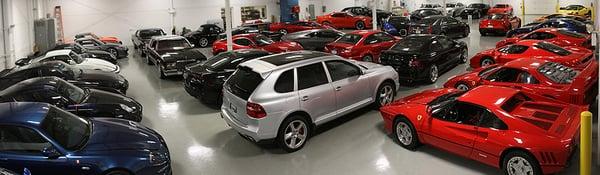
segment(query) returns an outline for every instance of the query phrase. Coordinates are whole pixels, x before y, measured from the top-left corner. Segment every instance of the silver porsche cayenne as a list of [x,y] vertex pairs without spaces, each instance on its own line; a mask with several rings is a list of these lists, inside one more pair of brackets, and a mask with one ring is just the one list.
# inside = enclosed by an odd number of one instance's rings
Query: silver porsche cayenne
[[302,148],[306,143],[315,127],[349,113],[360,108],[370,105],[377,107],[391,103],[394,99],[398,86],[398,75],[392,67],[371,63],[348,60],[331,54],[309,51],[296,51],[268,56],[242,63],[226,82],[223,91],[223,103],[221,107],[221,117],[234,129],[244,137],[255,142],[274,142],[282,147],[286,152],[293,152]]

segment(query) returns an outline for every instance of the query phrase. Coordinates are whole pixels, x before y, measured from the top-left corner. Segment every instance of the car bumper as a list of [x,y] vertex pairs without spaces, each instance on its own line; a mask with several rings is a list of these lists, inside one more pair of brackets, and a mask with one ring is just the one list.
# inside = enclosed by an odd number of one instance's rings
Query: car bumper
[[242,123],[236,119],[223,107],[221,107],[221,116],[229,126],[235,130],[243,136],[252,141],[257,143],[266,142],[273,140],[276,136],[276,132],[270,133],[272,132],[260,132],[261,125],[273,125],[279,126],[279,124],[275,124],[270,122],[265,121],[269,119],[258,120],[258,125],[246,125]]

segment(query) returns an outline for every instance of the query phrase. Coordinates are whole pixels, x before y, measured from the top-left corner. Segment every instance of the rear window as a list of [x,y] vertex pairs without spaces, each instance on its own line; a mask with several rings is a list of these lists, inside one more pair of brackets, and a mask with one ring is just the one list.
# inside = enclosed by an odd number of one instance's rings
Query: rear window
[[248,100],[249,97],[263,80],[261,76],[257,73],[246,67],[241,67],[226,81],[226,88],[233,94],[243,99]]
[[506,4],[498,4],[493,7],[498,8],[505,8],[509,6]]
[[390,50],[400,51],[405,52],[418,52],[424,50],[423,48],[427,45],[429,45],[430,39],[426,39],[423,37],[408,37],[402,40],[401,40],[393,46]]
[[362,35],[354,34],[346,34],[339,38],[336,42],[344,43],[355,44],[359,42],[362,37]]
[[433,24],[441,18],[425,18],[417,22],[417,24],[424,24],[431,25]]
[[536,44],[535,43],[534,47],[539,48],[558,55],[562,56],[566,56],[571,54],[572,53],[565,49],[563,49],[563,48],[553,44],[551,44],[547,42],[540,42]]
[[519,92],[506,101],[501,107],[504,110],[508,112],[511,112],[524,102],[532,100],[530,98],[523,94]]
[[552,62],[548,62],[546,63],[545,63],[537,69],[538,72],[543,75],[550,80],[555,83],[564,84],[569,84],[572,82],[579,72],[573,69],[563,65],[559,63]]
[[579,38],[584,38],[588,36],[580,33],[578,33],[566,30],[558,30],[558,33],[572,37]]
[[487,19],[496,20],[500,20],[504,18],[504,16],[507,16],[503,14],[492,14],[494,15],[489,15],[488,14]]

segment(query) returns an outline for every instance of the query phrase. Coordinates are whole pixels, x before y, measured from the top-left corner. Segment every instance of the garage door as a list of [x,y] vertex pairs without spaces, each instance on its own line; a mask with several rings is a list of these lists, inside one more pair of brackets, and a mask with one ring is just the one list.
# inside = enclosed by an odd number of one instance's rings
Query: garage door
[[551,14],[556,12],[556,0],[525,0],[525,13],[528,14]]

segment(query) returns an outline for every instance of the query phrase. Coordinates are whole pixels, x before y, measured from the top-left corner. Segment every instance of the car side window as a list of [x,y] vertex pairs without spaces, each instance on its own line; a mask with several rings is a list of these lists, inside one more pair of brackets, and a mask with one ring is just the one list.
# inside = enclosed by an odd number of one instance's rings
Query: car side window
[[374,35],[377,37],[379,38],[377,39],[381,42],[384,42],[394,40],[392,39],[395,39],[390,36],[384,33],[378,33]]
[[524,39],[541,40],[550,39],[556,37],[556,35],[550,33],[544,32],[536,32],[531,34],[530,34],[525,37],[524,38]]
[[252,45],[252,42],[250,40],[242,38],[234,40],[234,43],[240,45],[244,46],[248,46]]
[[58,71],[57,69],[48,68],[50,69],[42,69],[41,71],[41,75],[44,76],[52,76],[61,77],[65,77],[65,76],[62,71]]
[[23,127],[16,126],[0,125],[0,152],[10,152],[20,154],[36,155],[41,154],[42,150],[51,144],[46,140],[38,133],[31,129]]
[[500,52],[508,54],[520,54],[525,52],[529,47],[527,46],[512,44],[514,45],[509,45],[501,48],[497,50]]
[[336,13],[332,14],[332,17],[343,17],[347,16],[343,13]]
[[486,76],[486,80],[494,82],[506,82],[515,83],[534,84],[538,84],[539,82],[537,79],[527,72],[518,69],[510,68],[502,68],[497,71],[491,74],[487,77]]
[[500,130],[507,130],[508,128],[507,124],[500,119],[495,115],[492,113],[488,111],[486,111],[486,112],[482,119],[480,124],[479,125],[480,127],[497,129]]
[[477,126],[484,116],[486,115],[487,111],[485,109],[475,105],[463,102],[458,102],[452,106],[448,106],[448,108],[447,112],[443,117],[439,119],[460,124]]
[[[55,56],[53,60],[61,61],[67,63],[69,63],[69,60],[71,60],[71,58],[65,55],[58,55],[60,56]],[[49,61],[51,60],[46,60]]]
[[442,49],[446,50],[444,49],[448,49],[452,47],[453,46],[453,42],[447,38],[446,37],[442,37],[438,39],[438,41],[440,44],[442,48]]
[[359,68],[352,64],[344,61],[327,61],[325,63],[327,67],[329,73],[333,82],[347,78],[357,76],[361,74],[361,72]]
[[430,46],[432,51],[439,51],[443,50],[443,47],[439,41],[435,40],[431,43],[431,45]]
[[298,90],[301,90],[320,85],[327,84],[328,80],[322,63],[321,62],[309,65],[300,67],[297,68],[298,80]]
[[275,91],[279,93],[285,93],[294,91],[294,69],[290,69],[282,73],[277,80],[274,87]]
[[366,41],[364,41],[366,45],[373,44],[375,44],[381,42],[378,38],[378,37],[375,36],[375,34],[373,34],[369,36],[364,40]]

